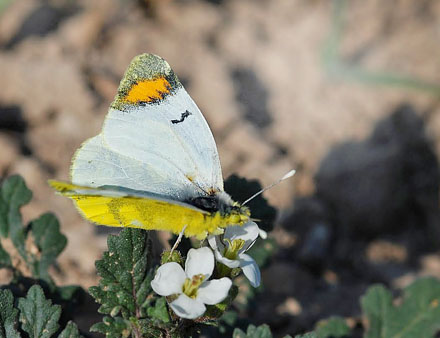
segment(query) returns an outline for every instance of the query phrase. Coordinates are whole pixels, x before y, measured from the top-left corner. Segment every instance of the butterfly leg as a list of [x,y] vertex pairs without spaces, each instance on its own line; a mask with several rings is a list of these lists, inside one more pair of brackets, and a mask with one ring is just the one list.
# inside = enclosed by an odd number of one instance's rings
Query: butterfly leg
[[180,243],[182,239],[184,232],[187,226],[188,225],[185,225],[179,234],[177,239],[172,248],[170,252],[170,256],[171,256],[173,252],[177,247]]

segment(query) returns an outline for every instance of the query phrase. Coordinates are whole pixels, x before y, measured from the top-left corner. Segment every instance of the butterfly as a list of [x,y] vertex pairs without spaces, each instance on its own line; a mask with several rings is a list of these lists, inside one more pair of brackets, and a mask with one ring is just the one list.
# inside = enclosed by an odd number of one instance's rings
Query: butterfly
[[98,225],[139,228],[150,230],[164,230],[189,237],[194,236],[201,239],[222,233],[227,226],[242,225],[250,220],[250,209],[234,200],[223,190],[223,180],[217,147],[210,129],[204,117],[167,62],[160,57],[152,54],[141,54],[133,59],[120,83],[116,96],[108,111],[101,133],[83,143],[73,157],[71,168],[71,183],[50,180],[49,184],[61,194],[72,199],[83,217]]

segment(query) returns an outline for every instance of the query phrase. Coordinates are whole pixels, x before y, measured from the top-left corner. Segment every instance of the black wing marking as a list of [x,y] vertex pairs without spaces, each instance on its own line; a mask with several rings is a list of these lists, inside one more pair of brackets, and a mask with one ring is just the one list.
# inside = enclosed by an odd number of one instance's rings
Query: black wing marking
[[191,115],[193,114],[187,110],[181,114],[181,118],[179,120],[175,119],[171,120],[171,123],[175,124],[183,122],[185,119]]

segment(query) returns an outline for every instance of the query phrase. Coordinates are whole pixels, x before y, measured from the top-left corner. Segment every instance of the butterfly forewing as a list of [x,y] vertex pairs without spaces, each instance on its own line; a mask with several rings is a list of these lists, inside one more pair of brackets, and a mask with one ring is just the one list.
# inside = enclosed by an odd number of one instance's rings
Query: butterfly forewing
[[87,141],[77,152],[72,165],[72,180],[74,184],[97,187],[109,184],[139,190],[143,190],[176,198],[181,198],[202,195],[209,192],[223,190],[223,182],[218,154],[214,139],[206,121],[198,108],[180,83],[168,64],[162,58],[152,55],[144,54],[135,58],[125,74],[108,114],[101,134]]

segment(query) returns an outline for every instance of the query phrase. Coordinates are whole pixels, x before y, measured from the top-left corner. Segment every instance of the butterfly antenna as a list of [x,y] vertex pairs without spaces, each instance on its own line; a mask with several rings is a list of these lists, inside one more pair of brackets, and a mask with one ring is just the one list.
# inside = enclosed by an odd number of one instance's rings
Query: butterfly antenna
[[270,185],[262,189],[253,195],[241,204],[243,205],[247,204],[250,201],[267,190],[268,190],[275,186],[284,180],[289,178],[293,176],[294,175],[296,171],[295,170],[291,170],[278,180]]

